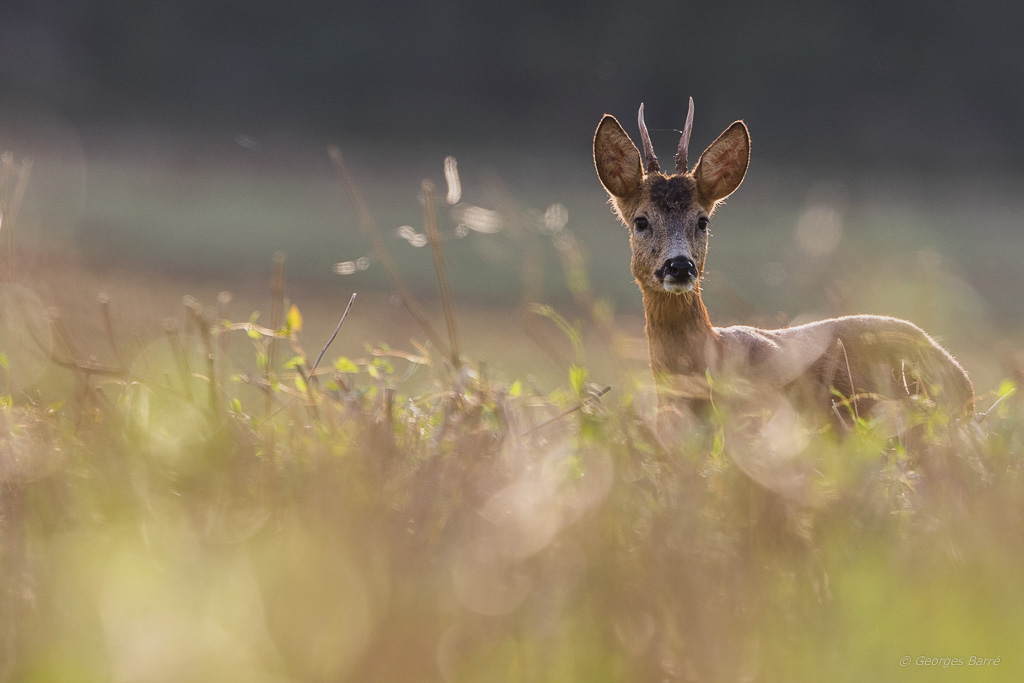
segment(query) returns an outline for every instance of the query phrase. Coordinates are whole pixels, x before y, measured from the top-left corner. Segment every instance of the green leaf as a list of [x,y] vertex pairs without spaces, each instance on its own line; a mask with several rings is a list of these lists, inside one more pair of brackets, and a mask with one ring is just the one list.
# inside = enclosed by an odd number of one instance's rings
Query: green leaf
[[[595,443],[604,441],[604,431],[602,426],[599,421],[591,418],[584,417],[580,422],[580,437],[583,442]],[[583,473],[581,469],[578,473],[581,477]]]
[[296,376],[294,379],[294,383],[299,392],[306,393],[307,389],[307,385],[304,379],[300,376]]
[[[1001,398],[1015,392],[1017,387],[1014,381],[1010,379],[1004,379],[999,386],[997,393],[997,397]],[[1,353],[0,358],[6,359]],[[0,361],[0,365],[7,366]]]
[[294,369],[303,365],[306,363],[306,358],[301,355],[297,355],[285,362],[284,367],[286,369]]
[[297,306],[292,304],[288,312],[286,318],[286,327],[288,330],[297,332],[302,330],[303,319],[300,311]]
[[334,363],[334,368],[338,371],[342,373],[352,374],[357,373],[360,371],[357,365],[348,358],[343,356],[336,359]]
[[711,453],[712,457],[717,460],[721,457],[724,452],[725,444],[725,435],[723,430],[720,427],[715,433]]
[[508,390],[508,395],[513,398],[521,397],[522,391],[522,386],[520,380],[515,380]]
[[586,369],[575,364],[570,366],[569,375],[570,379],[570,383],[574,391],[577,396],[582,396],[587,378],[588,374]]

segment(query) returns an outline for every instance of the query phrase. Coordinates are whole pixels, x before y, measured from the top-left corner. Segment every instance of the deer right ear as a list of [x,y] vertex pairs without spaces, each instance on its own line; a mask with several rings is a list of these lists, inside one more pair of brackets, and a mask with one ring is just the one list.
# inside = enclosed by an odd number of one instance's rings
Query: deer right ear
[[595,164],[600,181],[608,193],[614,197],[622,199],[632,196],[639,188],[643,174],[640,155],[635,145],[614,117],[610,115],[604,115],[596,131],[594,141],[594,156]]
[[703,153],[694,171],[694,175],[700,196],[712,205],[727,197],[738,188],[744,178],[749,164],[750,154],[750,138],[746,125],[741,121],[736,121],[713,142]]

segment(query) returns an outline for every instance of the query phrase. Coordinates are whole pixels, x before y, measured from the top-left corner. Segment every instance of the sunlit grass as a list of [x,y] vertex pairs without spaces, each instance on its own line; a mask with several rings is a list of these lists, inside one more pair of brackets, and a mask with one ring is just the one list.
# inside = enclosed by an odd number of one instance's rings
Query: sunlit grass
[[[912,434],[865,416],[843,435],[786,416],[757,432],[723,403],[718,413],[668,438],[658,435],[651,380],[635,359],[637,345],[592,286],[582,248],[568,232],[555,242],[579,319],[551,305],[515,312],[517,335],[500,339],[498,359],[518,357],[529,343],[547,372],[516,372],[500,362],[480,363],[466,347],[454,360],[455,335],[496,327],[495,318],[453,307],[460,320],[432,343],[378,344],[366,319],[399,309],[381,299],[359,300],[318,367],[316,359],[341,310],[320,321],[301,300],[290,310],[276,275],[274,314],[229,316],[227,301],[185,299],[184,319],[129,341],[108,331],[105,309],[60,324],[28,287],[4,285],[0,355],[0,680],[549,681],[718,681],[1015,680],[1024,675],[1018,640],[1024,631],[1024,579],[1017,568],[1024,553],[1024,404],[1012,379],[991,391],[979,384],[979,408],[999,404],[979,423],[953,425],[924,406],[904,415]],[[101,359],[75,348],[82,320],[105,349]],[[539,211],[521,223],[544,221]]]
[[[528,382],[482,376],[468,364],[457,372],[436,352],[329,359],[335,368],[309,380],[310,357],[301,355],[265,378],[258,359],[275,332],[252,335],[215,321],[212,328],[253,349],[250,362],[219,387],[203,371],[201,342],[191,348],[191,399],[175,367],[105,380],[80,376],[80,391],[57,407],[8,395],[2,404],[4,674],[12,680],[549,680],[934,680],[1007,680],[1023,672],[1015,641],[1024,628],[1024,586],[1015,568],[1024,549],[1020,401],[1009,395],[980,427],[966,426],[957,438],[911,455],[866,422],[845,438],[810,434],[799,458],[812,479],[799,497],[749,478],[738,436],[714,421],[670,444],[660,442],[631,389],[591,399],[598,388],[567,367],[563,385],[537,395]],[[998,666],[900,667],[902,657],[1002,657]],[[427,386],[409,396],[402,380],[414,366]],[[577,392],[584,407],[537,428],[575,404]],[[286,324],[275,343],[298,337]]]

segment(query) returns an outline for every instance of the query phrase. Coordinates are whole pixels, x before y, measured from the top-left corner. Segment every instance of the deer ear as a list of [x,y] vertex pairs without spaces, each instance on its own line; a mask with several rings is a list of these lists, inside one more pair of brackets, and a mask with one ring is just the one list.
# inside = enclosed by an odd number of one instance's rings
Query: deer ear
[[701,198],[713,204],[727,197],[737,189],[744,178],[749,164],[750,152],[750,141],[748,129],[742,121],[736,121],[728,128],[703,152],[695,170],[694,175]]
[[615,198],[623,199],[632,196],[639,188],[643,176],[640,154],[635,145],[614,117],[610,115],[604,115],[596,131],[594,141],[594,159],[599,178],[606,191]]

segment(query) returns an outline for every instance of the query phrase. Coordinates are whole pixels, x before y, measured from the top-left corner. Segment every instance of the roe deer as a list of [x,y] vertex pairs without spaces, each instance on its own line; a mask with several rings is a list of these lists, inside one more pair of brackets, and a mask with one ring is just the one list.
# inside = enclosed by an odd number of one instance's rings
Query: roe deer
[[744,179],[749,163],[750,137],[743,121],[733,122],[703,153],[692,170],[688,169],[687,151],[692,124],[693,104],[692,97],[671,175],[662,173],[646,128],[641,104],[638,120],[646,165],[645,173],[637,147],[612,115],[604,115],[595,133],[594,163],[614,211],[630,231],[631,269],[642,294],[651,367],[657,382],[660,407],[685,406],[697,412],[707,407],[711,398],[706,377],[748,387],[748,399],[780,392],[802,412],[822,412],[842,418],[836,401],[851,413],[865,413],[881,401],[926,397],[953,418],[972,416],[975,396],[966,372],[949,353],[913,323],[891,317],[864,315],[838,317],[783,329],[761,329],[748,326],[713,327],[701,298],[700,286],[708,248],[708,222],[719,203],[735,191]]

